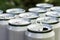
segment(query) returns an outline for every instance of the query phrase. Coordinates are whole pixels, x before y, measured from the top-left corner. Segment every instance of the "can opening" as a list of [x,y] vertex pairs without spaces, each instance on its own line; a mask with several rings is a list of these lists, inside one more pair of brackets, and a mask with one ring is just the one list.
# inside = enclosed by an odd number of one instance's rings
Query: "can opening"
[[43,28],[43,30],[48,30],[48,28]]

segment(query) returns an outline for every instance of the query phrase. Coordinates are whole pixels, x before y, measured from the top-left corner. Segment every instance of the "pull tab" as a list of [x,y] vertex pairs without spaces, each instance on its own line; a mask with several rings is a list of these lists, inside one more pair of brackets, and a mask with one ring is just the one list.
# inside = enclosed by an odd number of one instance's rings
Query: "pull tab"
[[40,23],[41,27],[39,25],[40,29],[39,27],[40,31],[43,31],[43,27],[44,28],[42,24],[42,22]]
[[36,24],[38,24],[38,28],[39,30],[37,31],[43,31],[43,27],[44,28],[42,24],[42,22],[38,23],[37,22],[36,20]]

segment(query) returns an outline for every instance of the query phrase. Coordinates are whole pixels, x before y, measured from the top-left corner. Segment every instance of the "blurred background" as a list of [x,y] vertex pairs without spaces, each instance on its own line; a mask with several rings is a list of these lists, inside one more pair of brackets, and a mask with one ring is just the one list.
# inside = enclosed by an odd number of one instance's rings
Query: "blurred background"
[[0,0],[0,9],[4,11],[6,10],[6,9],[19,7],[25,9],[27,12],[27,9],[35,6],[35,4],[40,3],[50,3],[55,5],[58,6],[60,5],[60,0]]

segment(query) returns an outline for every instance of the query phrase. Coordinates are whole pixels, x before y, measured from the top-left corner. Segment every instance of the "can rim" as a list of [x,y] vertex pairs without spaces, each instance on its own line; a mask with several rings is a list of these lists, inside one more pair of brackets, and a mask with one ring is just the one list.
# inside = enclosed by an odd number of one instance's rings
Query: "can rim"
[[34,31],[27,29],[27,31],[34,33],[48,33],[52,31],[54,29],[48,30],[50,31],[42,32]]
[[[6,12],[9,13],[17,13],[15,14],[20,13],[26,12],[25,11],[25,10],[21,8],[10,8],[12,9],[7,9]],[[20,11],[16,12],[12,11],[15,10],[15,11],[18,10]]]
[[30,25],[31,23],[30,24],[22,25],[17,25],[9,23],[8,23],[10,26],[19,27],[19,26],[22,27]]

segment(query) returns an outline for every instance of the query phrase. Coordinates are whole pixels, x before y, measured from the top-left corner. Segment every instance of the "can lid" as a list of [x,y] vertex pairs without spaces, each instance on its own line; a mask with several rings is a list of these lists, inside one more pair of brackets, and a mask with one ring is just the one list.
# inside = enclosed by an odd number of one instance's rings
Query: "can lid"
[[45,17],[41,18],[37,18],[37,20],[36,20],[38,23],[43,22],[41,23],[53,24],[58,23],[59,22],[57,18],[53,17]]
[[46,12],[48,11],[42,8],[32,7],[34,8],[29,8],[29,11],[34,12],[39,12],[37,13],[42,12]]
[[0,10],[0,14],[3,13],[3,10]]
[[29,32],[38,33],[46,33],[52,31],[52,26],[51,26],[47,24],[42,24],[38,23],[40,24],[33,24],[29,25],[27,29]]
[[15,18],[17,19],[12,19],[7,22],[11,25],[17,26],[26,25],[30,24],[30,20],[29,20],[25,18]]
[[25,10],[21,8],[14,8],[10,9],[7,9],[6,12],[9,13],[21,13],[25,12]]
[[14,15],[10,14],[9,14],[3,13],[5,14],[0,14],[0,20],[4,20],[7,19],[5,20],[9,19],[7,20],[14,18]]
[[59,13],[60,9],[60,6],[53,6],[55,7],[51,7],[50,10],[54,11],[58,11]]
[[60,13],[55,11],[48,11],[50,12],[46,12],[46,16],[58,17],[60,17]]
[[36,4],[37,7],[48,8],[53,7],[53,5],[52,4],[44,3],[40,3]]
[[23,18],[27,18],[31,19],[39,17],[40,16],[36,13],[32,12],[24,12],[26,13],[19,14],[19,17]]

